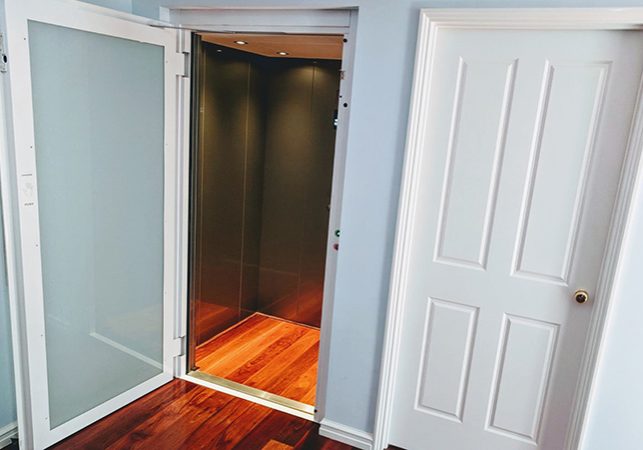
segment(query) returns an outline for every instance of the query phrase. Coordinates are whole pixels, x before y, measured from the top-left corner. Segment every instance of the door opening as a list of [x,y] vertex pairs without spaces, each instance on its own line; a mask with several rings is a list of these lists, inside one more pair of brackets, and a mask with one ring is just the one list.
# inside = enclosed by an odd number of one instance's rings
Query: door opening
[[190,233],[188,373],[191,377],[295,410],[310,419],[314,413],[324,281],[327,251],[335,252],[339,230],[329,230],[343,40],[343,35],[296,35],[197,33],[193,36]]

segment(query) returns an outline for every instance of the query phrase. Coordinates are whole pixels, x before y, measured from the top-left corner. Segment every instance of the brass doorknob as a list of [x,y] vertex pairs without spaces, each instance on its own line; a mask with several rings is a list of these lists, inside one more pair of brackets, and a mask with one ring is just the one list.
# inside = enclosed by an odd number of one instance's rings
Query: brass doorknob
[[589,295],[587,291],[580,289],[574,293],[574,299],[580,304],[586,303],[589,299]]

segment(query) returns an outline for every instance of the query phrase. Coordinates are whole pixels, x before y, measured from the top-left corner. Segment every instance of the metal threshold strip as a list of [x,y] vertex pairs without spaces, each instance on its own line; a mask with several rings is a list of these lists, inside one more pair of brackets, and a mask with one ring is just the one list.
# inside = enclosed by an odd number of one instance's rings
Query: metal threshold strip
[[290,413],[309,420],[314,420],[314,416],[315,410],[314,406],[274,394],[220,377],[196,370],[188,373],[185,377],[199,380],[202,385],[234,395],[234,392],[239,393],[241,397],[249,400],[256,399],[256,402],[268,406],[273,406],[277,409]]

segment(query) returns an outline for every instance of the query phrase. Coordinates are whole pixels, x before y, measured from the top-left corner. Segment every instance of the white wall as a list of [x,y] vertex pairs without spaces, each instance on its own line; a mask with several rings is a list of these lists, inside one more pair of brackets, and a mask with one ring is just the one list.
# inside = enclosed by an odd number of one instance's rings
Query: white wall
[[[359,6],[354,85],[346,175],[345,198],[343,205],[342,241],[339,255],[331,359],[327,416],[334,421],[363,430],[372,431],[395,224],[419,9],[429,7],[540,7],[643,6],[643,0],[316,0],[313,6]],[[615,449],[641,447],[643,429],[637,416],[637,404],[643,402],[643,359],[626,351],[643,342],[643,328],[638,323],[638,314],[643,313],[643,302],[635,288],[643,268],[643,210],[632,235],[633,243],[619,292],[599,387],[592,414],[591,449]],[[135,14],[158,17],[158,6],[303,6],[302,0],[132,0],[132,9]]]

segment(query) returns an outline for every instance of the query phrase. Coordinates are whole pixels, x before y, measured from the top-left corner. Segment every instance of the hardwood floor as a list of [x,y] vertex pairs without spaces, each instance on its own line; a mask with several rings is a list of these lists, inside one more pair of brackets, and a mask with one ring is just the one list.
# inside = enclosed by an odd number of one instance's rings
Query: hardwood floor
[[318,362],[319,330],[261,314],[255,314],[198,347],[196,351],[196,361],[199,371],[220,377],[314,406]]
[[61,442],[51,448],[59,450],[77,449],[90,450],[144,449],[165,450],[193,449],[240,450],[349,450],[353,447],[318,436],[318,424],[181,380],[177,379]]

